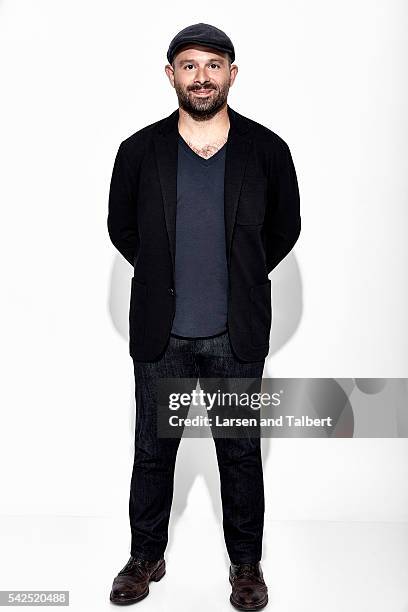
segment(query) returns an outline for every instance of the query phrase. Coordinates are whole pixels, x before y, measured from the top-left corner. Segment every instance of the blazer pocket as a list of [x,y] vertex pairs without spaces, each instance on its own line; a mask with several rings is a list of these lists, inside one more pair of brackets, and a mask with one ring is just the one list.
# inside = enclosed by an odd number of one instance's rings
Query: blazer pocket
[[272,318],[271,295],[271,282],[269,278],[268,281],[250,288],[250,314],[251,336],[251,342],[253,346],[265,346],[269,344],[269,340]]
[[267,202],[268,180],[265,176],[251,176],[244,177],[237,210],[236,222],[241,225],[258,225],[263,223],[265,215]]
[[139,345],[143,344],[146,325],[147,290],[147,285],[138,280],[133,277],[131,283],[131,291],[129,315],[129,334],[130,344],[136,343]]

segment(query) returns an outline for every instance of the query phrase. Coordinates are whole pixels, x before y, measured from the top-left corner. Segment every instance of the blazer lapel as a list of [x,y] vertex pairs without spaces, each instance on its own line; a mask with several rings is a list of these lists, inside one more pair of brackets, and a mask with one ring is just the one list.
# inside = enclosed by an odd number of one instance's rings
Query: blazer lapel
[[[237,113],[227,104],[227,109],[230,121],[230,127],[227,144],[225,162],[224,197],[224,211],[227,258],[229,264],[230,258],[232,237],[239,197],[240,192],[251,143],[249,124],[243,116]],[[162,121],[154,138],[155,151],[162,195],[166,227],[168,235],[173,268],[173,274],[175,267],[176,215],[177,205],[177,169],[178,147],[178,128],[179,110],[177,109]]]

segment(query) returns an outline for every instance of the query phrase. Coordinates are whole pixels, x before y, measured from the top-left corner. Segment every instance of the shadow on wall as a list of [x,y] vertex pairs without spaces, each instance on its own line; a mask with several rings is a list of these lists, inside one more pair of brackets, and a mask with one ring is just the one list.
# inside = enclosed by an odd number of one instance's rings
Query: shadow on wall
[[[209,453],[203,453],[201,447],[198,453],[195,438],[182,440],[179,451],[183,452],[183,461],[177,461],[176,468],[174,494],[169,529],[169,538],[167,550],[171,549],[176,526],[186,507],[189,494],[197,478],[202,476],[208,490],[216,521],[222,527],[222,508],[220,496],[219,479],[214,445]],[[302,311],[302,286],[299,268],[295,256],[291,252],[271,274],[272,286],[272,322],[270,342],[270,351],[264,364],[293,336],[300,322]],[[124,340],[124,350],[128,352],[128,326],[131,280],[133,270],[121,255],[116,255],[111,275],[108,307],[114,327]],[[262,438],[262,453],[264,467],[269,455],[271,438]],[[133,452],[133,439],[135,428],[135,401],[131,405],[130,434],[132,441],[131,447]],[[224,551],[226,568],[229,566],[229,560],[224,544],[222,529],[220,528],[220,546]],[[267,554],[267,542],[264,537],[263,554]],[[270,366],[267,374],[265,366],[264,376],[273,376]],[[131,360],[129,356],[129,367],[132,368]]]
[[300,272],[295,255],[291,252],[276,268],[271,274],[272,286],[272,322],[270,340],[270,350],[267,360],[284,346],[294,334],[299,325],[303,309],[302,286]]

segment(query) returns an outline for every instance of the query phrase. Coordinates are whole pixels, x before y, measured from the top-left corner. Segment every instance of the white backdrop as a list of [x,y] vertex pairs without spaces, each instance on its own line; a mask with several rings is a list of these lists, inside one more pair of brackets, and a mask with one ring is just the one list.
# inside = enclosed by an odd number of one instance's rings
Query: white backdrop
[[[271,275],[274,310],[270,352],[264,375],[287,377],[408,377],[407,310],[407,117],[406,54],[407,8],[402,0],[326,2],[322,0],[251,3],[251,11],[244,15],[238,7],[209,2],[200,9],[188,2],[143,4],[129,1],[73,0],[69,2],[6,0],[0,3],[1,111],[1,360],[1,514],[10,516],[35,514],[112,517],[125,526],[131,470],[135,404],[132,363],[126,345],[131,268],[110,244],[106,224],[109,181],[118,144],[132,133],[177,109],[177,98],[164,73],[165,55],[171,38],[185,26],[202,20],[224,29],[234,42],[239,73],[228,100],[232,108],[274,130],[289,144],[297,171],[301,197],[302,233],[294,250]],[[314,440],[263,440],[267,519],[408,521],[408,444],[406,439]],[[212,440],[190,440],[180,448],[176,472],[175,509],[180,515],[189,503],[208,526],[220,521],[219,512],[211,514],[209,497],[219,510],[218,476]]]

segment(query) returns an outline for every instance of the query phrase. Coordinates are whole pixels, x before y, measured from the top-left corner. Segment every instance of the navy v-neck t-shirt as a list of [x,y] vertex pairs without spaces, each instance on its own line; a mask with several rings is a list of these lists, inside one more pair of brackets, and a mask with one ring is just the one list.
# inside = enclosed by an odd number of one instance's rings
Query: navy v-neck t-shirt
[[177,336],[192,338],[210,337],[225,332],[227,328],[228,284],[228,270],[226,256],[224,210],[224,179],[226,144],[209,158],[205,159],[192,150],[179,133],[178,150],[176,231],[175,272],[175,290],[176,310],[171,333]]

